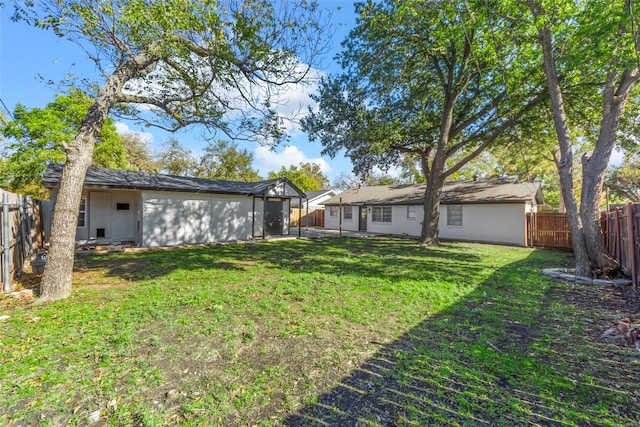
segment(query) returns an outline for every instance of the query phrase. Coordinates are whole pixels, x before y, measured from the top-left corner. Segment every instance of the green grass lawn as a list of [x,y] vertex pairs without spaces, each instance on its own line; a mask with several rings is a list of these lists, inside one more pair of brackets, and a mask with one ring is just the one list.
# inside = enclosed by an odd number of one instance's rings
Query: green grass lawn
[[447,244],[437,248],[418,248],[413,241],[396,239],[322,239],[277,241],[77,257],[72,298],[40,307],[6,297],[0,300],[0,315],[11,316],[0,323],[0,425],[89,425],[92,415],[101,424],[117,426],[206,425],[589,425],[640,425],[640,353],[635,349],[601,341],[598,336],[621,314],[634,315],[640,310],[627,289],[584,286],[554,281],[540,274],[543,268],[571,266],[571,256],[560,252],[471,244]]

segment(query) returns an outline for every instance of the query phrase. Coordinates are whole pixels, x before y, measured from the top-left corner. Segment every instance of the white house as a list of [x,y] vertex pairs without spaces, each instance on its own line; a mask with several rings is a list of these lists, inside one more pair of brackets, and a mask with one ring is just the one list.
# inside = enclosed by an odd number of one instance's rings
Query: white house
[[337,195],[338,191],[331,189],[322,189],[324,190],[306,191],[306,199],[302,199],[301,210],[298,199],[291,199],[291,217],[293,222],[296,223],[297,218],[301,218],[301,224],[303,225],[324,227],[324,213],[325,209],[324,202]]
[[[497,243],[526,246],[526,213],[536,211],[538,205],[543,203],[541,188],[538,183],[520,183],[514,178],[483,179],[445,183],[441,200],[439,224],[439,235],[441,239]],[[410,185],[372,186],[348,190],[326,201],[325,205],[327,212],[325,219],[325,228],[361,231],[397,235],[420,236],[424,213],[423,208],[426,185]]]
[[[80,244],[91,243],[128,242],[143,247],[166,246],[254,239],[272,235],[288,235],[291,231],[289,224],[289,208],[291,199],[303,199],[306,195],[285,178],[249,183],[174,176],[131,171],[89,168],[84,183],[75,240]],[[44,187],[50,190],[51,200],[55,203],[62,173],[62,165],[49,165],[43,176]]]

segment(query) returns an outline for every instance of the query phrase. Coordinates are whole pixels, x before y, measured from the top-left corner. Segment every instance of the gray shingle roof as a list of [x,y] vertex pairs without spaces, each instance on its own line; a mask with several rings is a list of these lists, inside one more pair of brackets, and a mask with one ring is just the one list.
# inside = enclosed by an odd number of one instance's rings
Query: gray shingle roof
[[[536,183],[518,183],[515,178],[498,178],[494,179],[482,179],[475,181],[464,181],[448,182],[444,185],[441,204],[515,203],[535,200],[539,203],[543,202],[540,184]],[[352,205],[400,205],[423,204],[426,187],[426,184],[406,185],[371,186],[347,190],[323,203],[327,205],[335,205],[340,203],[340,197],[343,204]]]
[[[111,188],[156,191],[167,191],[248,195],[264,195],[272,188],[284,182],[296,193],[293,197],[304,197],[306,195],[285,178],[281,178],[256,182],[245,182],[216,180],[149,173],[144,172],[97,168],[90,167],[87,172],[84,183],[84,187],[103,188]],[[54,188],[60,185],[63,165],[58,164],[49,164],[43,175],[43,184],[45,188]]]

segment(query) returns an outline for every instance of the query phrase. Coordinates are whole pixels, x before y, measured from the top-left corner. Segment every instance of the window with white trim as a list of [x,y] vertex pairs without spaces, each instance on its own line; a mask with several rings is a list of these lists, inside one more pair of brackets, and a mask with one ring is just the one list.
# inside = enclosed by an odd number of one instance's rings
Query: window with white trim
[[407,219],[414,220],[416,219],[417,206],[413,205],[408,205],[407,208]]
[[373,206],[372,209],[372,222],[385,223],[392,223],[392,208],[389,206]]
[[353,215],[352,212],[352,206],[343,206],[343,219],[346,220],[352,220]]
[[85,227],[86,225],[86,198],[83,197],[80,202],[80,204],[78,216],[78,222],[77,227]]
[[447,226],[463,226],[463,216],[462,205],[447,205]]
[[329,209],[329,216],[332,217],[337,217],[338,215],[338,207],[336,206],[330,206]]

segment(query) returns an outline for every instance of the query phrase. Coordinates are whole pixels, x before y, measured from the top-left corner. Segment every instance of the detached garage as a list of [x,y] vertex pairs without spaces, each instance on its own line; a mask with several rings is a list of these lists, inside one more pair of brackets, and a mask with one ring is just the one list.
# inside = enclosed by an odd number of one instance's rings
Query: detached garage
[[[103,244],[115,242],[127,242],[143,247],[164,246],[244,240],[290,234],[289,211],[291,199],[303,199],[306,195],[285,178],[249,183],[174,176],[131,171],[89,168],[84,183],[75,240],[80,244]],[[50,190],[51,200],[55,202],[62,174],[62,165],[49,165],[43,176],[44,187]]]

